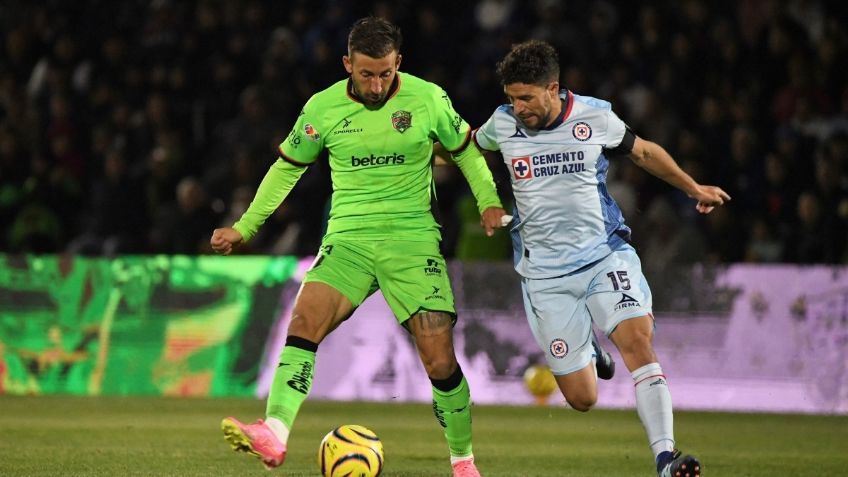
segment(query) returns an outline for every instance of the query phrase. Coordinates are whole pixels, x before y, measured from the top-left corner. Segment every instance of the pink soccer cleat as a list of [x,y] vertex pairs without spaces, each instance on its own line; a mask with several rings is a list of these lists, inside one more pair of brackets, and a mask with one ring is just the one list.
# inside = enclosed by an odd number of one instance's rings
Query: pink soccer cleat
[[456,462],[452,465],[453,469],[453,477],[481,477],[481,475],[477,469],[474,463],[473,459],[467,459]]
[[245,424],[232,417],[222,419],[221,428],[227,441],[235,451],[248,453],[261,459],[264,465],[269,469],[282,465],[286,455],[287,447],[276,436],[273,432],[261,419],[251,424]]

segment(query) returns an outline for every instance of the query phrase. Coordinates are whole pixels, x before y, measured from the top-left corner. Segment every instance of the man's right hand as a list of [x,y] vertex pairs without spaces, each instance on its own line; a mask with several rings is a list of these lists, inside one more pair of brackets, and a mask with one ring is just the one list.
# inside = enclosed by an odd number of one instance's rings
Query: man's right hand
[[231,253],[234,246],[242,242],[243,238],[240,232],[232,228],[226,227],[224,228],[219,228],[214,230],[210,241],[211,247],[217,254],[227,255]]

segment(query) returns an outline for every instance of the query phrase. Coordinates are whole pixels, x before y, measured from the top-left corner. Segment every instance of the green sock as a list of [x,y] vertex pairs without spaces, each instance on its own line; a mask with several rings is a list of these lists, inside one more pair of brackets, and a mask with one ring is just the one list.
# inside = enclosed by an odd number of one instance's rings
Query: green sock
[[301,405],[306,398],[311,388],[316,352],[288,345],[283,350],[280,356],[280,363],[276,370],[267,401],[266,416],[276,418],[283,422],[290,430]]
[[449,446],[451,457],[464,457],[472,454],[472,443],[470,397],[470,392],[466,379],[463,377],[459,385],[455,388],[446,392],[433,387],[433,411],[440,424],[445,430],[445,435]]

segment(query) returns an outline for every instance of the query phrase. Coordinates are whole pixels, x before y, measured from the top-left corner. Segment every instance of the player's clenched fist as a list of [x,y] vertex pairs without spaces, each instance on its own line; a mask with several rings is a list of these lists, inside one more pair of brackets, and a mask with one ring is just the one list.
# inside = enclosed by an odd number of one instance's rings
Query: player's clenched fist
[[227,227],[225,228],[214,229],[210,242],[212,248],[215,252],[223,255],[227,255],[231,253],[234,245],[239,244],[243,239],[242,235],[237,230]]
[[505,216],[505,210],[498,207],[489,207],[484,210],[481,216],[480,224],[486,230],[486,235],[490,237],[493,236],[495,229],[504,227],[505,226],[501,218]]

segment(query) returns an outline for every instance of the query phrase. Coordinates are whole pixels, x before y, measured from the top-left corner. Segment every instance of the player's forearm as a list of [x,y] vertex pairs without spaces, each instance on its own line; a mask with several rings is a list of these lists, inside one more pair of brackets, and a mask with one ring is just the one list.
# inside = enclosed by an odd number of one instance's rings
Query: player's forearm
[[488,167],[485,159],[478,149],[472,144],[459,153],[453,156],[454,161],[458,166],[465,177],[477,202],[479,212],[481,213],[488,208],[493,207],[502,208],[501,202],[498,196],[492,174]]
[[648,147],[645,147],[641,154],[630,156],[635,164],[657,177],[691,196],[696,191],[699,185],[693,178],[683,171],[666,150],[656,143],[648,143]]
[[279,206],[304,172],[306,168],[293,165],[279,158],[269,169],[259,186],[256,195],[247,210],[233,227],[241,234],[245,242],[251,239],[265,221]]

